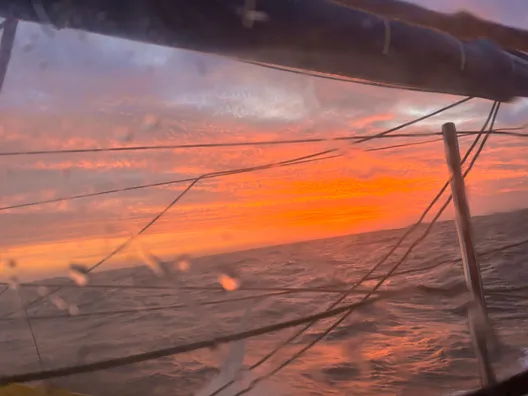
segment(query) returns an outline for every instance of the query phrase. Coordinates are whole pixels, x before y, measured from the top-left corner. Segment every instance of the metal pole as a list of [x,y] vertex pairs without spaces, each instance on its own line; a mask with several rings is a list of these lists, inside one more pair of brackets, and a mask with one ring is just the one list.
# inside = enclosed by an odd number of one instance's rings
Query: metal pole
[[[473,240],[470,211],[467,199],[464,179],[461,167],[461,162],[456,129],[454,123],[445,123],[442,128],[447,163],[451,173],[451,189],[456,215],[456,224],[467,287],[483,316],[486,312],[486,307],[479,265],[474,247]],[[479,362],[482,386],[487,386],[495,383],[495,377],[488,353],[486,336],[478,329],[473,316],[469,315],[469,327],[476,355]]]

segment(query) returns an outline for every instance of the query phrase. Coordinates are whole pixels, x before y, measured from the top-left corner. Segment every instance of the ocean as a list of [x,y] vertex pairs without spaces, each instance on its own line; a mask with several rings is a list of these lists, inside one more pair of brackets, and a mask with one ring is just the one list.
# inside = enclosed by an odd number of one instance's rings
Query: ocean
[[[128,355],[207,339],[288,320],[323,311],[339,296],[334,292],[357,280],[395,244],[405,230],[388,230],[256,249],[207,257],[191,259],[189,272],[176,271],[169,276],[158,277],[148,266],[99,272],[90,276],[87,286],[69,287],[28,310],[42,362],[38,359],[20,302],[35,299],[42,290],[30,287],[6,291],[0,300],[1,312],[18,311],[8,320],[2,319],[0,342],[2,375],[62,367]],[[468,297],[463,293],[441,294],[421,291],[383,299],[352,314],[334,331],[268,380],[260,382],[248,395],[300,395],[446,395],[479,387],[479,374],[468,331],[467,320]],[[251,380],[271,371],[324,331],[336,319],[323,319],[252,372],[246,369],[301,328],[292,328],[242,341],[107,370],[56,379],[51,382],[74,391],[103,396],[118,395],[194,395],[207,396],[227,378],[236,378],[235,384],[219,395],[234,395]],[[493,362],[498,377],[503,378],[520,371],[526,365],[528,342],[528,287],[528,244],[484,256],[480,259],[490,318],[498,340],[492,354]],[[426,271],[391,277],[380,290],[386,291],[423,286],[453,290],[465,283],[462,265],[454,260],[460,257],[454,222],[437,223],[425,241],[421,243],[400,267],[404,271],[453,260]],[[528,238],[528,210],[473,218],[477,250],[483,252]],[[302,292],[206,305],[200,302],[266,294],[254,288],[315,288],[324,286],[332,290]],[[376,274],[382,274],[400,258],[412,241],[425,230],[422,225]],[[219,288],[222,275],[238,289],[230,291]],[[97,288],[92,285],[135,285],[143,288]],[[72,280],[62,278],[38,282],[72,284]],[[149,310],[144,308],[180,304],[180,308]],[[346,301],[359,301],[361,294],[353,294]],[[369,280],[361,288],[372,287],[377,281]],[[72,316],[65,314],[65,308],[79,312]],[[208,290],[188,290],[203,287]]]

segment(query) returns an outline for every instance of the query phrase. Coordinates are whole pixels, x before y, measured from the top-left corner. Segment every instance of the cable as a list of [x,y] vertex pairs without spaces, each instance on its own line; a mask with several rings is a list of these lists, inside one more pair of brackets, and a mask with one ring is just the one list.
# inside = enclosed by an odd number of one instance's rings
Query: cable
[[[346,291],[345,289],[335,289],[336,284],[329,284],[324,286],[308,288],[268,287],[239,287],[238,291],[296,292],[300,293],[305,292],[339,293]],[[82,288],[88,288],[145,290],[174,290],[173,287],[166,286],[146,285],[143,286],[133,285],[93,284],[89,283]],[[446,264],[454,264],[462,261],[459,259],[448,259],[439,261],[435,260],[431,260],[433,264],[422,266],[418,268],[394,272],[392,276],[399,276],[422,272],[437,268]],[[486,256],[506,250],[528,244],[528,239],[524,239],[519,241],[487,250],[478,252],[478,257]],[[18,286],[30,288],[48,287],[73,288],[77,289],[79,286],[75,284],[26,283],[22,283]],[[213,291],[224,291],[223,287],[217,286],[202,287],[196,286],[180,286],[179,289],[186,290]],[[382,275],[368,276],[365,280],[371,280],[382,279]],[[527,286],[509,288],[508,290],[516,291],[528,289]],[[9,289],[6,283],[0,283],[0,286],[7,286],[0,292],[0,296]],[[356,288],[353,292],[360,293],[366,292],[365,290]]]
[[[39,320],[62,319],[68,318],[72,319],[84,317],[97,316],[107,316],[123,314],[130,314],[157,311],[179,309],[188,307],[188,304],[175,304],[171,305],[162,305],[138,308],[118,310],[101,311],[89,312],[85,312],[73,315],[64,313],[60,314],[46,315],[28,317],[30,321]],[[305,293],[311,293],[315,292],[320,293],[341,293],[345,290],[325,289],[292,289],[266,293],[267,294],[253,295],[227,299],[223,299],[208,301],[197,303],[198,306],[218,305],[228,303],[265,298],[276,296]],[[0,320],[1,321],[11,321],[19,319],[17,318],[5,318]],[[380,292],[379,295],[384,294]]]
[[[379,138],[401,129],[419,122],[450,109],[460,105],[473,99],[473,97],[468,97],[466,98],[435,111],[413,120],[405,123],[381,133],[377,134],[374,138]],[[354,144],[362,143],[373,139],[373,137],[365,137],[358,140]]]
[[[312,143],[317,143],[333,141],[355,141],[359,143],[379,138],[386,138],[391,133],[429,118],[458,106],[472,99],[472,97],[468,97],[439,109],[435,111],[377,134],[366,136],[343,136],[332,138],[319,138],[288,140],[262,141],[254,142],[209,143],[198,144],[168,145],[138,146],[100,148],[78,149],[56,150],[25,151],[9,152],[0,152],[0,156],[40,155],[51,154],[71,154],[82,153],[134,151],[169,149],[213,148],[226,147],[260,146],[265,145],[278,145]],[[390,138],[432,136],[442,134],[440,133],[424,133],[422,134],[408,134],[390,135]]]
[[[269,378],[298,358],[305,352],[311,348],[330,333],[344,321],[354,311],[351,310],[344,313],[344,315],[332,324],[329,328],[292,356],[272,371],[251,381],[249,385],[243,390],[233,396],[240,396],[248,392],[252,389],[259,383]],[[401,265],[416,246],[427,237],[433,226],[452,200],[452,196],[450,195],[422,235],[411,244],[405,253],[397,263],[391,267],[387,274],[383,276],[373,288],[361,301],[367,301],[370,297],[397,269]],[[466,177],[476,161],[482,150],[489,136],[487,134],[463,176]],[[492,130],[500,105],[498,102],[494,102],[489,116],[485,124],[486,127],[490,117],[492,118],[490,130]],[[374,266],[359,282],[355,283],[352,289],[363,282],[366,277],[374,272],[380,264],[379,262],[378,265]],[[347,292],[335,302],[331,307],[335,306],[346,298]],[[299,335],[313,324],[309,324],[295,336]],[[213,396],[219,394],[218,390],[208,396]],[[276,351],[285,345],[283,342]],[[472,145],[468,152],[476,145]],[[477,142],[481,135],[474,141]]]
[[316,321],[335,316],[347,311],[362,308],[373,304],[382,300],[398,296],[415,293],[433,293],[445,296],[452,296],[460,293],[460,290],[446,289],[430,287],[426,288],[414,287],[408,287],[395,291],[387,292],[382,296],[377,296],[364,301],[350,304],[327,311],[250,330],[218,337],[212,339],[170,347],[152,351],[80,365],[48,370],[0,377],[0,387],[14,383],[28,382],[55,378],[119,367],[154,359],[195,351],[200,349],[217,347],[218,345],[231,342],[254,337],[301,325],[312,321]]
[[[303,288],[283,287],[241,287],[236,291],[268,291],[271,295],[275,292],[302,293],[343,293],[347,289],[339,289],[335,286],[346,286],[342,284],[328,284],[320,287]],[[166,286],[158,286],[154,285],[150,286],[99,284],[91,284],[89,283],[82,288],[88,289],[92,288],[97,289],[136,290],[176,290],[172,287]],[[391,277],[406,275],[428,271],[439,267],[446,264],[455,264],[461,262],[461,259],[448,259],[439,261],[435,260],[431,260],[432,264],[427,265],[412,269],[394,272]],[[517,247],[528,244],[528,239],[524,239],[516,242],[488,250],[478,252],[477,256],[482,257],[497,253]],[[78,289],[79,285],[73,284],[26,283],[20,283],[20,287],[34,288],[45,287],[59,287],[64,289],[73,288]],[[179,289],[183,290],[216,291],[220,292],[226,290],[218,286],[180,286]],[[486,291],[492,293],[496,291],[506,292],[513,291],[523,291],[528,290],[528,286],[521,286],[517,287],[512,287],[496,289],[487,289]],[[365,280],[376,280],[381,279],[384,275],[368,276]],[[360,294],[366,292],[366,290],[357,288],[351,292]],[[10,288],[5,287],[0,293],[0,296]],[[8,283],[0,283],[0,286],[6,286]]]
[[[79,199],[110,194],[136,190],[155,187],[159,187],[195,181],[196,177],[188,178],[148,184],[134,186],[117,189],[106,190],[93,193],[81,194],[73,196],[63,197],[46,200],[30,202],[26,203],[0,207],[0,211],[41,205],[46,204]],[[203,176],[202,179],[212,179],[227,176],[234,174],[250,172],[257,170],[266,169],[261,166],[256,167],[251,167],[213,173]],[[341,156],[339,153],[335,155],[313,158],[297,161],[286,166],[297,165],[331,159],[337,158]]]
[[[202,175],[196,178],[179,194],[174,198],[168,206],[167,206],[150,221],[139,231],[117,247],[107,255],[88,269],[88,272],[95,270],[124,249],[156,223],[164,214],[178,202],[201,180],[207,177],[225,175],[230,175],[267,169],[295,164],[301,161],[309,160],[329,154],[336,151],[336,149],[331,149],[292,159],[255,167],[238,170],[211,173]],[[41,301],[46,299],[60,290],[60,286],[52,291],[29,302],[25,307],[26,309]],[[0,317],[1,320],[13,314],[14,311]],[[335,158],[333,156],[329,158]]]
[[306,70],[264,63],[256,61],[251,61],[237,58],[233,58],[240,62],[258,66],[274,70],[282,71],[290,73],[340,82],[352,83],[362,85],[393,89],[405,90],[419,92],[431,93],[433,91],[429,90],[405,85],[398,85],[375,82],[353,78],[327,74]]
[[[366,136],[342,136],[331,138],[318,138],[287,140],[274,140],[266,141],[244,142],[208,143],[187,144],[165,145],[122,146],[118,147],[76,149],[54,150],[24,151],[0,152],[0,156],[44,155],[53,154],[68,154],[91,153],[114,152],[136,151],[159,150],[191,149],[200,148],[220,148],[258,146],[287,145],[296,144],[309,144],[336,141],[349,141],[359,140],[367,138],[371,139],[382,138],[405,138],[442,135],[439,133],[422,133],[420,134],[398,134],[387,136],[368,135]],[[472,133],[470,131],[465,133]]]
[[26,323],[31,336],[33,345],[36,353],[38,362],[41,370],[44,370],[44,366],[43,361],[39,347],[37,341],[36,336],[33,329],[32,324],[29,317],[20,289],[17,289],[17,293],[19,300],[20,303],[24,313],[24,319]]
[[[236,290],[241,292],[246,291],[287,292],[335,292],[335,284],[331,284],[320,287],[303,287],[299,288],[291,287],[241,287]],[[176,291],[175,287],[167,286],[158,286],[154,285],[150,286],[122,285],[100,284],[88,284],[82,287],[85,289],[93,288],[98,289],[110,289],[125,290],[129,289],[134,291],[141,290],[169,290]],[[74,288],[78,290],[79,286],[75,284],[51,284],[47,283],[29,284],[25,283],[18,285],[22,287],[33,288],[45,287]],[[183,290],[213,291],[220,292],[225,292],[225,289],[219,286],[179,286],[178,289]],[[362,289],[355,291],[359,294],[364,292],[367,290]]]
[[[54,150],[26,151],[0,152],[0,156],[11,156],[34,155],[94,153],[159,150],[189,149],[198,148],[217,148],[240,147],[274,145],[309,144],[327,142],[350,141],[356,141],[360,143],[368,140],[384,138],[418,138],[430,136],[441,136],[442,132],[433,132],[429,133],[403,134],[386,135],[380,136],[376,135],[356,136],[342,136],[331,138],[315,138],[309,139],[287,140],[262,141],[250,142],[211,143],[178,145],[157,145],[127,146],[100,148]],[[528,138],[528,134],[512,132],[518,128],[511,128],[512,131],[506,130],[497,130],[490,132],[493,134]],[[473,131],[458,131],[458,135],[464,137],[478,134],[481,132]],[[404,145],[415,145],[442,140],[441,138],[420,143],[410,143]],[[378,149],[369,149],[365,151],[375,151]]]
[[[436,138],[438,139],[434,139],[418,142],[410,143],[387,146],[379,147],[377,148],[367,149],[364,151],[371,152],[380,151],[397,148],[401,148],[419,145],[427,144],[435,142],[441,141],[444,139],[442,138]],[[462,136],[466,138],[466,135]]]
[[[179,309],[188,307],[188,304],[175,304],[171,305],[168,305],[145,307],[140,308],[93,312],[85,312],[74,315],[66,314],[33,316],[26,319],[33,321],[38,320],[60,319],[69,318],[80,318],[94,316],[109,316],[123,314],[127,314],[158,311]],[[223,299],[201,302],[196,305],[202,306],[217,305],[248,300],[258,299],[295,293],[295,291],[283,291],[279,292],[269,293],[258,295],[254,295],[242,297],[226,299]],[[15,320],[18,318],[6,318],[1,321],[10,321]]]

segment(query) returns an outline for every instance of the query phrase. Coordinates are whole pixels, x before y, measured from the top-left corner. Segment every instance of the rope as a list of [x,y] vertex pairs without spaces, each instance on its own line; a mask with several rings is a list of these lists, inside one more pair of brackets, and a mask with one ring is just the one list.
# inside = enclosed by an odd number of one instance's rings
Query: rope
[[[2,207],[0,207],[0,211],[19,208],[27,207],[72,200],[91,197],[149,188],[192,182],[198,178],[193,177],[192,178],[188,178],[148,184],[134,186],[117,189],[106,190],[93,193],[81,194],[73,196],[56,198],[47,200],[38,201]],[[253,167],[243,168],[202,175],[201,178],[203,180],[229,176],[233,174],[239,174],[268,169],[272,165],[262,165]],[[276,167],[290,166],[303,164],[336,158],[342,156],[336,153],[335,155],[323,156],[301,160],[278,166]]]

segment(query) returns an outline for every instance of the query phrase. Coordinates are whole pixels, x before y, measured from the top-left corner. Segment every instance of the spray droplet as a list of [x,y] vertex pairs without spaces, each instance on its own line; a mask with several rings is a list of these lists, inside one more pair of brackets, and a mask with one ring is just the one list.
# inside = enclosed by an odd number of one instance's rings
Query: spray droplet
[[68,305],[61,297],[54,295],[50,297],[50,299],[53,304],[56,307],[60,310],[66,310],[68,309]]
[[179,257],[178,258],[176,262],[179,271],[184,272],[188,272],[190,268],[190,259],[188,256],[184,255],[183,255]]
[[49,294],[50,293],[50,289],[48,287],[44,286],[39,286],[36,291],[37,291],[37,294],[41,297],[43,297]]
[[233,291],[237,290],[240,286],[240,282],[239,281],[236,277],[228,275],[224,273],[219,275],[219,281],[223,288],[227,291]]
[[19,288],[19,282],[18,277],[13,275],[14,276],[9,277],[8,282],[8,286],[13,290],[18,290]]
[[85,266],[77,264],[71,264],[69,274],[71,279],[79,286],[85,286],[89,281],[89,272],[87,268]]
[[140,256],[145,263],[154,273],[156,275],[160,277],[169,275],[170,271],[168,265],[157,257],[152,254],[145,251],[141,249],[139,249]]
[[71,303],[68,307],[68,313],[72,316],[78,315],[79,313],[79,309],[76,305],[72,304]]

